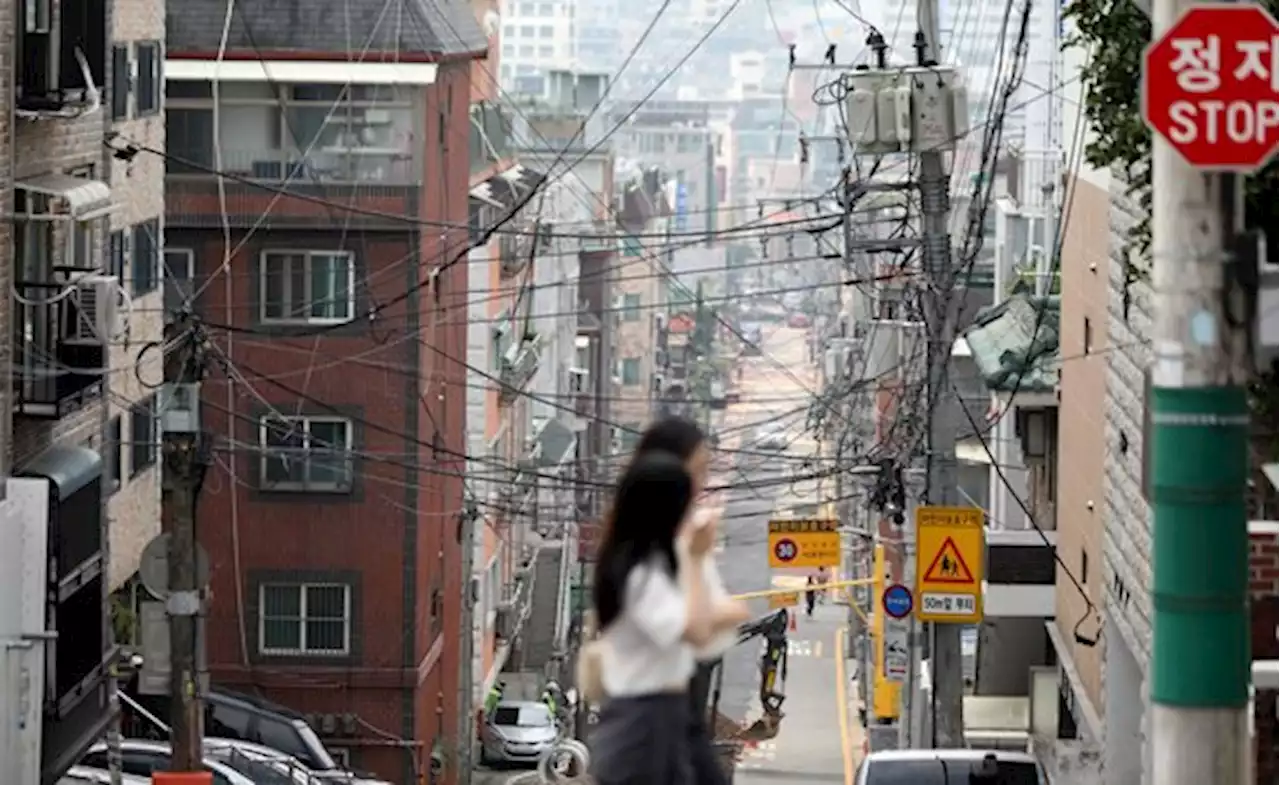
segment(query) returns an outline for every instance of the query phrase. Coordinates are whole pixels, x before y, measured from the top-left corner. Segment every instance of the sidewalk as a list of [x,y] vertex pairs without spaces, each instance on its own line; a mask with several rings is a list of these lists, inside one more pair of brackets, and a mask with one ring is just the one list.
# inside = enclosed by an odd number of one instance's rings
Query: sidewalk
[[[801,613],[789,645],[788,676],[786,686],[787,699],[783,707],[785,715],[777,737],[745,751],[734,781],[750,785],[790,785],[796,781],[834,783],[846,783],[845,736],[849,732],[847,691],[838,688],[842,680],[851,684],[844,661],[839,658],[843,650],[844,608],[826,603],[816,609],[814,619],[807,618]],[[861,746],[861,736],[848,740],[855,750]],[[856,726],[856,709],[852,719]]]

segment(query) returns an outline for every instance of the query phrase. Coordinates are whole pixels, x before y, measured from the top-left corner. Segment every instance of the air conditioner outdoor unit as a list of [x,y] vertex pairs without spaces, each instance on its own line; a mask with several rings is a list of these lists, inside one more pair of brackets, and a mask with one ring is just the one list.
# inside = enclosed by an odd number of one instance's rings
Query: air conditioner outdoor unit
[[84,274],[73,279],[68,285],[73,289],[68,298],[72,307],[68,309],[62,339],[65,345],[96,346],[108,344],[117,332],[116,316],[119,293],[119,284],[116,276],[96,274]]

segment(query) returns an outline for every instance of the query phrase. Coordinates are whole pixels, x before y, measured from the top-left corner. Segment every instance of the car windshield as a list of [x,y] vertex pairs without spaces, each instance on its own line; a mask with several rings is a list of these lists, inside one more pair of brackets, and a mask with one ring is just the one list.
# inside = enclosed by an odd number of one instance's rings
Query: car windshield
[[550,714],[546,708],[539,706],[517,707],[500,707],[494,711],[493,722],[497,726],[516,727],[548,727],[552,724]]
[[876,761],[868,767],[866,785],[1040,785],[1036,766],[1032,763],[1013,761],[998,761],[995,776],[982,776],[974,773],[973,764],[967,760],[940,761],[935,759],[914,761],[904,760]]

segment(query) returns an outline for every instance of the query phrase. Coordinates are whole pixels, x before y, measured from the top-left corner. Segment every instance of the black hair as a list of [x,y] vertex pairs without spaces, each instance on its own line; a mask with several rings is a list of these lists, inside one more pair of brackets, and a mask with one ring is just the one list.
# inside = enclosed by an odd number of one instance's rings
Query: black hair
[[598,554],[593,592],[598,629],[604,630],[620,615],[625,601],[624,593],[628,578],[633,569],[657,556],[670,575],[675,576],[677,568],[675,545],[676,536],[692,502],[693,483],[681,460],[671,453],[654,451],[638,455],[621,478],[606,523],[606,531]]
[[661,418],[652,423],[642,434],[635,450],[637,456],[656,451],[665,452],[687,462],[705,441],[706,436],[696,423],[684,418],[671,416]]

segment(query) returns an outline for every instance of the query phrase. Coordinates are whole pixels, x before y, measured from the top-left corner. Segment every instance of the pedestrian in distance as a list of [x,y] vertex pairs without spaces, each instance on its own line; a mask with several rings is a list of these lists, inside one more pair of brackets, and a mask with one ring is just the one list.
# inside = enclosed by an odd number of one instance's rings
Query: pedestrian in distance
[[[689,686],[691,720],[689,735],[695,775],[699,785],[728,785],[727,778],[718,761],[713,747],[704,698],[710,691],[712,667],[737,641],[737,629],[729,628],[695,651],[697,667]],[[637,445],[634,460],[646,455],[665,453],[673,455],[683,462],[693,484],[694,509],[692,513],[695,524],[705,524],[709,516],[708,511],[695,507],[708,486],[712,456],[704,432],[692,420],[676,417],[663,417],[653,422],[642,435]],[[710,603],[735,610],[745,622],[748,615],[747,604],[731,599],[721,577],[714,558],[708,557],[702,567]],[[688,553],[677,553],[682,561],[688,562]]]
[[[816,582],[818,586],[825,587],[830,581],[830,574],[828,569],[824,567],[819,569]],[[826,602],[828,589],[824,588],[817,589],[817,600],[820,602]]]
[[[604,702],[598,722],[590,731],[591,774],[597,785],[696,785],[688,731],[691,721],[687,688],[695,667],[695,650],[742,621],[735,605],[711,603],[703,569],[716,540],[715,522],[692,522],[694,483],[680,459],[667,453],[639,455],[625,471],[608,514],[593,587],[593,605],[601,633],[587,656],[597,662],[598,679]],[[685,539],[688,559],[682,563],[677,554],[680,539]]]
[[815,587],[818,583],[817,578],[811,574],[807,578],[806,583],[807,587],[805,591],[805,596],[806,616],[812,618],[817,598],[817,591]]

